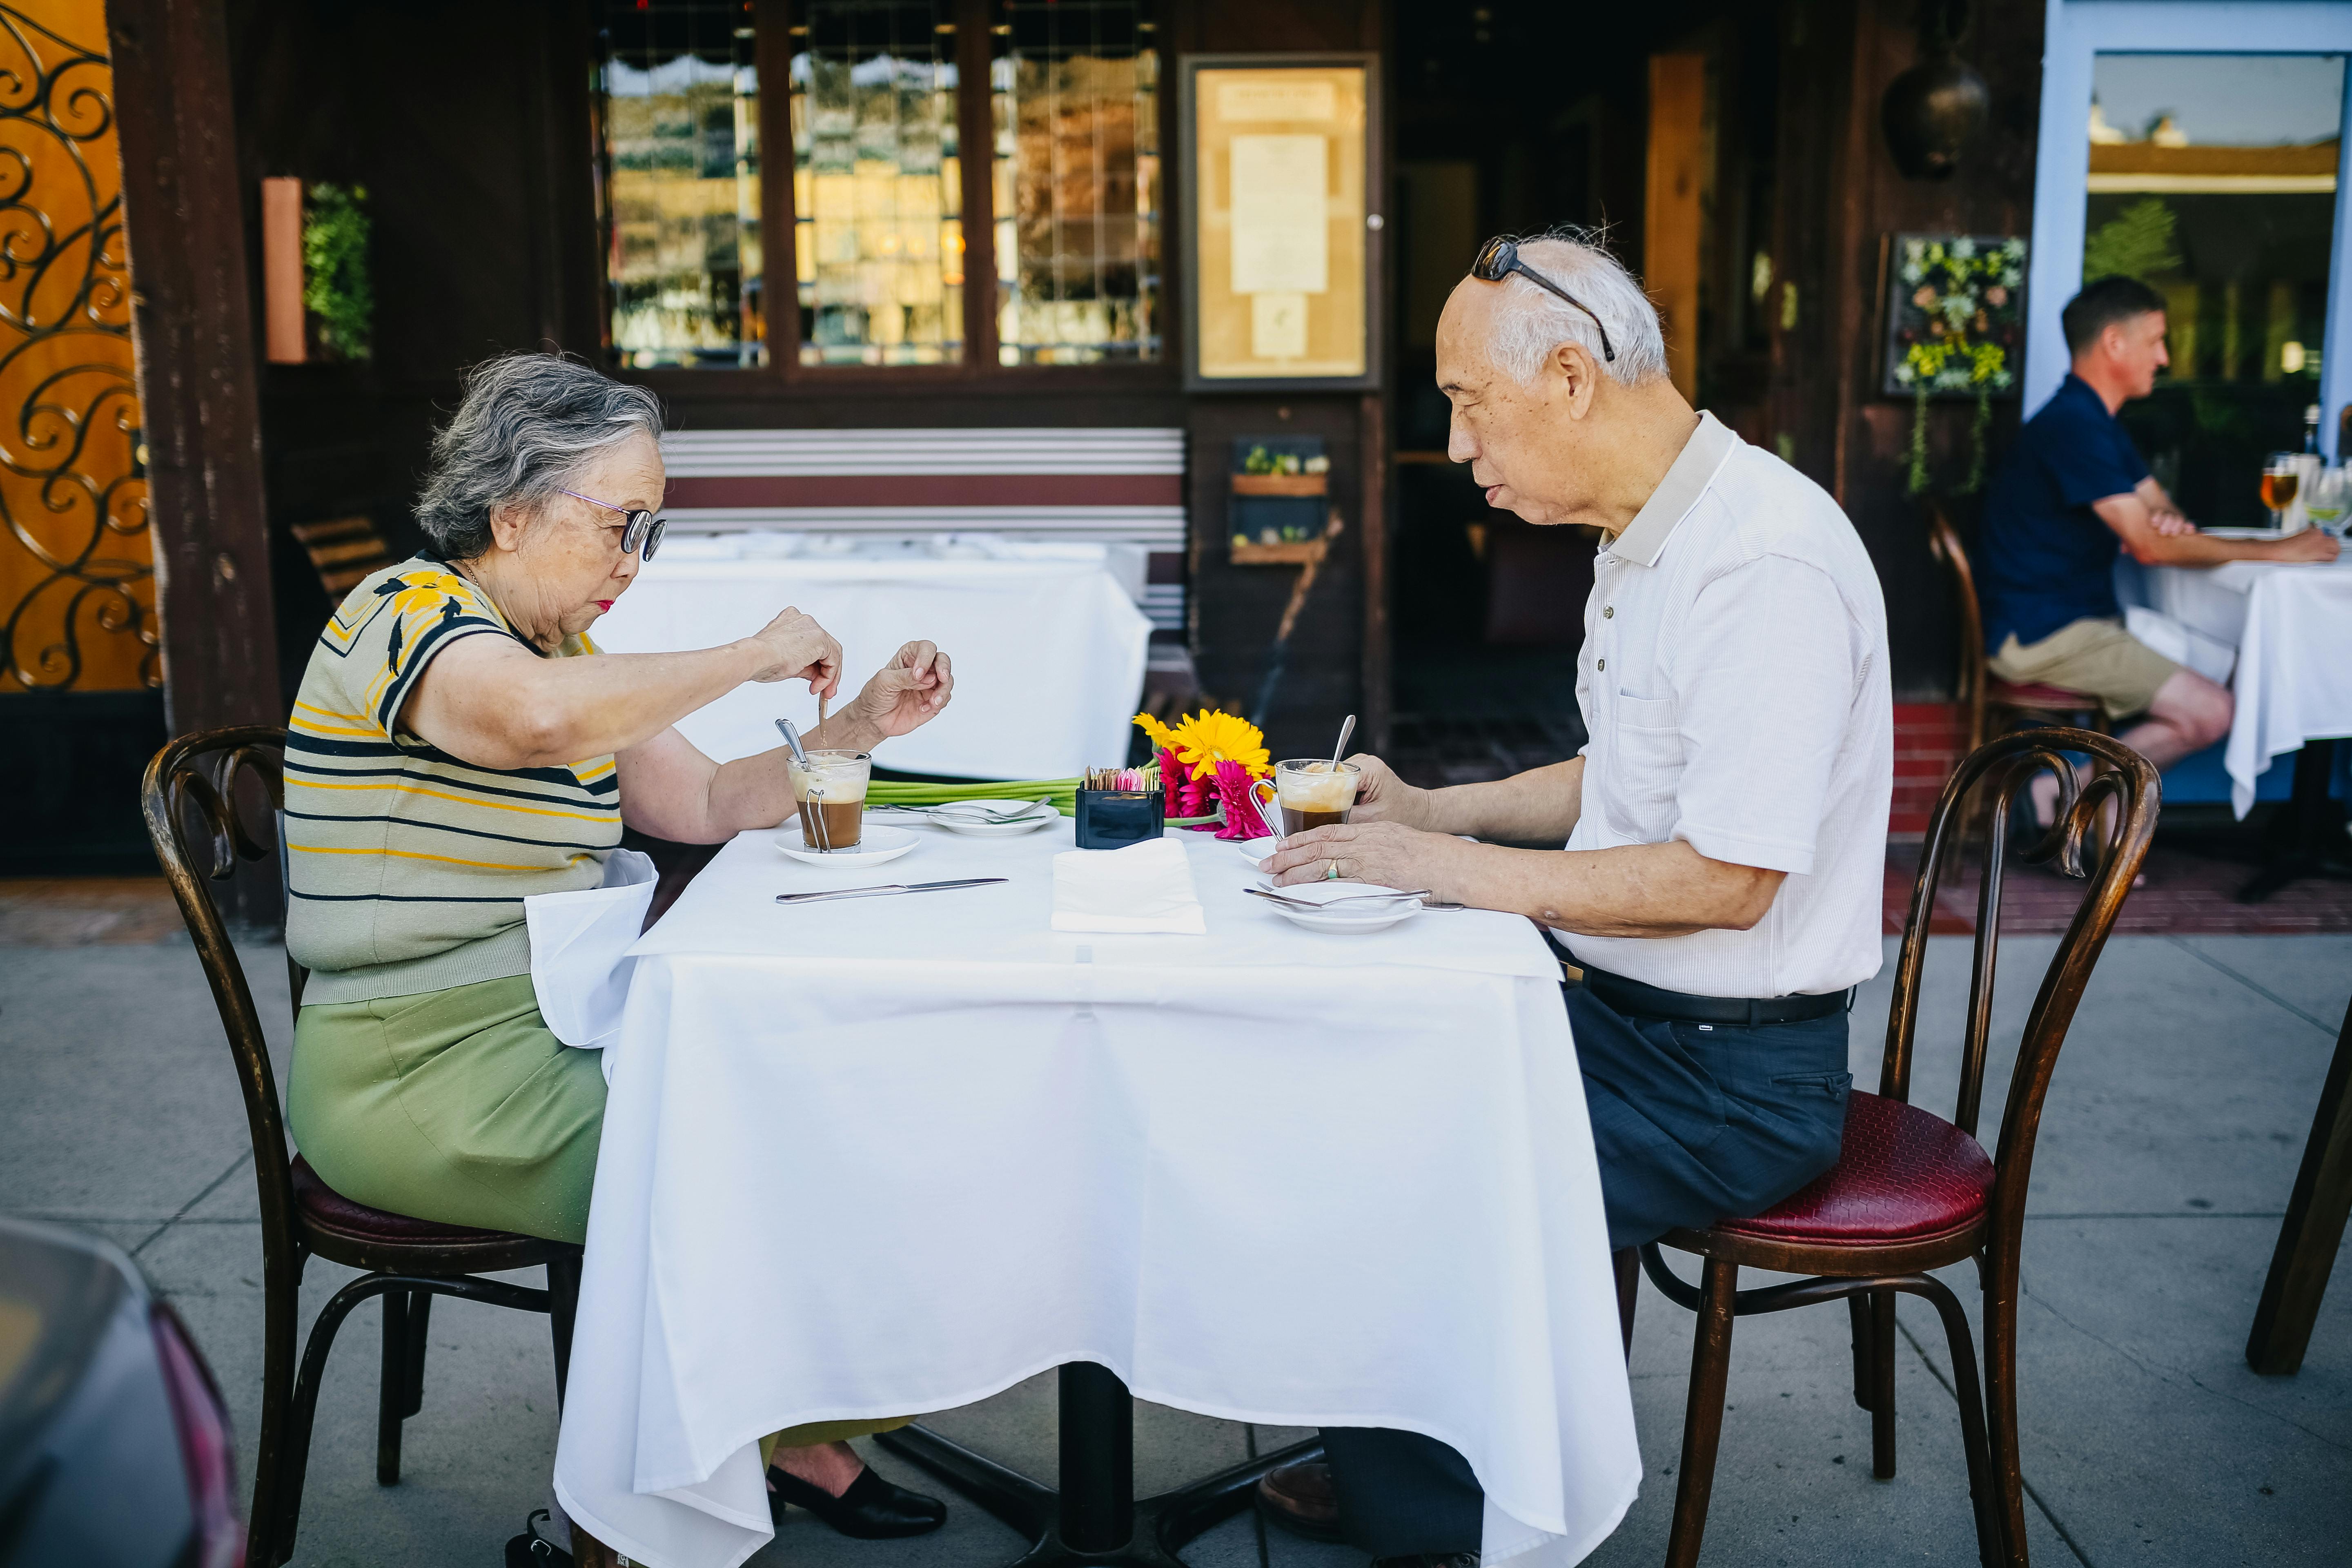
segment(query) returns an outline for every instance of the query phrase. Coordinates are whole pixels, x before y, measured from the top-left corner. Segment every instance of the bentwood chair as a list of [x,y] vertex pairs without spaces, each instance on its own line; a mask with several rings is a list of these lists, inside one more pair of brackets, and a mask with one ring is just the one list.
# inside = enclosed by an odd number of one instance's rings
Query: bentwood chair
[[1965,711],[1968,749],[1972,752],[1986,742],[1989,726],[2004,731],[2021,720],[2042,723],[2065,719],[2103,733],[2108,725],[2098,698],[2046,683],[2005,681],[1990,674],[1980,603],[1963,542],[1941,503],[1930,497],[1925,503],[1930,552],[1950,575],[1961,644],[1956,692]]
[[[1643,1265],[1664,1295],[1698,1313],[1676,1498],[1667,1553],[1669,1568],[1691,1568],[1698,1557],[1720,1436],[1734,1318],[1845,1299],[1853,1321],[1854,1402],[1872,1415],[1874,1475],[1895,1476],[1895,1293],[1916,1294],[1936,1307],[1948,1342],[1981,1561],[1989,1567],[2027,1564],[2017,1421],[2016,1351],[2021,1237],[2036,1135],[2056,1058],[2100,952],[2148,848],[2159,805],[2158,773],[2143,757],[2111,738],[2078,730],[2043,729],[2001,737],[1970,753],[1946,786],[1930,823],[1899,957],[1878,1091],[1849,1093],[1842,1155],[1834,1168],[1764,1214],[1670,1234],[1642,1250]],[[2063,781],[2058,818],[2021,857],[2084,878],[2086,847],[2095,852],[2084,897],[2044,973],[2024,1026],[1992,1154],[1976,1138],[1990,1031],[2007,820],[2027,780],[2048,768]],[[1950,1121],[1910,1104],[1913,1050],[1931,915],[1939,875],[1957,863],[1967,795],[1985,791],[1986,843],[1956,1109]],[[1972,1262],[1982,1296],[1985,1373],[1980,1384],[1968,1319],[1954,1291],[1929,1270]],[[1704,1258],[1701,1283],[1686,1284],[1663,1260],[1661,1246]],[[1740,1291],[1742,1267],[1808,1277]],[[2090,753],[2100,770],[2080,789],[2064,752]]]
[[[376,1479],[385,1486],[398,1481],[402,1423],[421,1409],[429,1307],[436,1293],[551,1315],[559,1402],[562,1396],[583,1254],[578,1247],[517,1235],[431,1223],[369,1208],[334,1193],[299,1155],[289,1158],[278,1092],[260,1022],[244,972],[207,882],[232,877],[238,860],[259,861],[270,851],[247,827],[247,810],[282,810],[285,730],[276,726],[240,726],[172,740],[149,763],[142,791],[146,826],[210,982],[243,1089],[259,1194],[264,1258],[265,1352],[262,1420],[249,1526],[248,1563],[255,1568],[276,1568],[292,1557],[316,1402],[329,1351],[346,1316],[371,1296],[383,1300]],[[313,1256],[363,1271],[326,1302],[297,1359],[299,1285],[305,1264]],[[541,1266],[547,1269],[548,1289],[536,1289],[477,1276]],[[307,973],[289,959],[294,1005],[298,1010]]]

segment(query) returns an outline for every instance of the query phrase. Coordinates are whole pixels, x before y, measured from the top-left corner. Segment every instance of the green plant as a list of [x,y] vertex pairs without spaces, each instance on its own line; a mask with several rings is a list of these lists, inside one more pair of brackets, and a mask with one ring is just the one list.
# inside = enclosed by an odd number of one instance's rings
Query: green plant
[[2151,196],[2132,205],[2092,232],[2086,239],[2084,253],[2084,281],[2118,274],[2143,279],[2180,270],[2184,263],[2175,243],[2176,216],[2165,203]]
[[373,301],[369,257],[371,221],[366,211],[367,193],[362,186],[319,183],[305,185],[306,208],[302,237],[305,309],[315,318],[318,342],[332,356],[348,361],[364,361],[371,358]]

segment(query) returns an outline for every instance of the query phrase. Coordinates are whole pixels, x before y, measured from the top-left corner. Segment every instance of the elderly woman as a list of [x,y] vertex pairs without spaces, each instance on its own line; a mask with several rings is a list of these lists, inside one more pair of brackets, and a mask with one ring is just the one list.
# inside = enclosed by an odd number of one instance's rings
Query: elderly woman
[[[513,354],[476,367],[456,416],[437,437],[417,515],[430,549],[355,586],[318,640],[291,715],[286,769],[289,955],[310,970],[296,1033],[288,1119],[305,1158],[336,1192],[391,1213],[580,1243],[584,1238],[606,1089],[597,1053],[564,1047],[543,1023],[533,990],[524,897],[596,887],[625,825],[676,841],[715,842],[794,814],[782,752],[716,764],[678,734],[675,722],[743,682],[802,679],[825,697],[839,688],[841,647],[811,616],[788,606],[756,635],[698,652],[601,656],[587,635],[651,554],[665,483],[659,405],[652,395],[555,355]],[[874,1477],[842,1439],[882,1427],[836,1423],[778,1434],[771,1485],[851,1535],[908,1535],[938,1527],[945,1509]],[[952,695],[951,664],[930,642],[908,644],[807,742],[864,751],[935,718]]]

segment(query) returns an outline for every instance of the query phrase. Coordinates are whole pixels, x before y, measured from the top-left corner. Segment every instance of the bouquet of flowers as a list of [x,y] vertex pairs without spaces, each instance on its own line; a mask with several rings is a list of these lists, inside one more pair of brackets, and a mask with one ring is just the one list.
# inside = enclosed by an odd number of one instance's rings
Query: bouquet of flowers
[[[1165,814],[1170,822],[1210,817],[1223,805],[1224,823],[1215,829],[1220,839],[1259,837],[1257,816],[1246,795],[1251,783],[1273,772],[1262,732],[1244,718],[1205,708],[1197,714],[1183,717],[1171,728],[1146,712],[1135,715],[1134,722],[1144,730],[1158,752],[1160,773],[1167,797]],[[1194,821],[1197,831],[1215,825]]]

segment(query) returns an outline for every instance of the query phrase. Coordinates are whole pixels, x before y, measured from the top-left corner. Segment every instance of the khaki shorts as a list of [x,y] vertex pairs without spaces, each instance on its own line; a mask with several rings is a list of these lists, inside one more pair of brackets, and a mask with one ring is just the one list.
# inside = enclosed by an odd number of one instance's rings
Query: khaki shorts
[[2097,697],[2110,721],[2146,711],[2165,682],[2185,668],[2132,637],[2120,618],[2105,617],[2076,620],[2032,645],[2021,645],[2013,632],[1988,662],[1987,668],[1997,678],[2015,683],[2042,683]]

